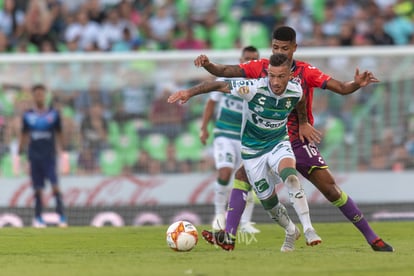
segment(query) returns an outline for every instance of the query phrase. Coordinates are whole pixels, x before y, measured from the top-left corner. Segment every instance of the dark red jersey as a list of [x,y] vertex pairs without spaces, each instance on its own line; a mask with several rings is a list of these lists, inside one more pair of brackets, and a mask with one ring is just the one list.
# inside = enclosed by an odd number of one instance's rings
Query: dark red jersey
[[[297,60],[294,60],[292,66],[292,78],[301,83],[304,95],[306,98],[306,102],[308,122],[313,126],[314,120],[312,110],[313,93],[315,87],[325,89],[327,81],[332,78],[317,68],[305,62]],[[238,65],[244,70],[244,77],[249,78],[259,78],[267,76],[267,70],[269,63],[269,59],[261,59],[259,60],[254,60]],[[299,123],[296,109],[291,112],[291,113],[288,119],[288,128],[290,140],[291,142],[298,139],[299,129]]]

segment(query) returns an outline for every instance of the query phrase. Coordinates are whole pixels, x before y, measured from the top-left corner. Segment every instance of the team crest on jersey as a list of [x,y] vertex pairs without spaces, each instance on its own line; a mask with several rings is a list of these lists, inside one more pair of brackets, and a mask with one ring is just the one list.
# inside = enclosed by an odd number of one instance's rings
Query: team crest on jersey
[[247,86],[242,86],[238,89],[238,93],[241,95],[248,94],[249,92],[249,87]]
[[288,98],[285,104],[285,106],[288,110],[289,109],[292,107],[292,103],[290,98]]

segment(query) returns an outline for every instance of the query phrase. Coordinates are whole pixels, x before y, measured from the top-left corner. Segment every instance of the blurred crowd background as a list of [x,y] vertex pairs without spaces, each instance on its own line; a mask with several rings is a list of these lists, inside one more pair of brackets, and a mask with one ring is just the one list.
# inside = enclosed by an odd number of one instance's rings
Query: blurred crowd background
[[259,0],[176,0],[0,0],[0,52],[48,52],[52,51],[65,52],[88,51],[142,51],[148,49],[166,50],[171,49],[226,49],[237,48],[255,42],[258,48],[269,48],[269,35],[275,26],[283,24],[294,27],[298,34],[298,42],[302,47],[309,46],[399,45],[414,44],[413,33],[414,3],[409,0]]
[[[277,25],[290,25],[297,31],[299,47],[336,47],[402,45],[414,45],[414,2],[405,0],[272,0],[137,0],[0,0],[0,53],[75,53],[94,52],[103,53],[114,52],[177,51],[211,49],[216,50],[239,49],[250,44],[261,49],[270,47],[271,32]],[[113,69],[99,63],[73,75],[73,65],[49,69],[50,104],[61,110],[63,120],[65,143],[64,154],[61,159],[61,173],[70,175],[92,174],[146,173],[155,174],[214,170],[214,164],[211,155],[211,139],[208,147],[203,147],[197,139],[205,98],[201,97],[184,106],[167,104],[166,99],[171,92],[198,81],[192,79],[185,83],[166,82],[150,85],[144,84],[133,74],[123,74],[120,86]],[[370,150],[358,157],[357,170],[402,170],[414,168],[414,104],[403,119],[399,129],[383,127],[383,132],[370,140]],[[31,99],[27,83],[5,82],[4,77],[0,95],[0,175],[17,176],[25,174],[24,157],[20,158],[15,151],[21,124],[20,117],[23,111],[30,106]],[[368,89],[345,100],[316,93],[315,106],[315,125],[325,133],[323,148],[333,144],[339,139],[349,146],[359,141],[351,122],[352,114],[363,107],[373,93]],[[83,72],[94,72],[87,80],[81,78]],[[18,75],[23,71],[14,71]]]

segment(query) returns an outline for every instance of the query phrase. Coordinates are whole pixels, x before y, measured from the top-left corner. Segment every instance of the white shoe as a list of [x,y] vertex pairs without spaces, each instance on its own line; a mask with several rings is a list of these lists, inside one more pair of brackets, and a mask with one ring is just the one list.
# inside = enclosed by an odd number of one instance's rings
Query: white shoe
[[295,232],[292,234],[286,234],[284,242],[281,248],[281,252],[290,252],[295,250],[295,246],[294,245],[296,240],[301,236],[300,231],[295,225]]
[[253,234],[260,233],[260,230],[254,227],[253,224],[256,224],[253,222],[244,222],[246,223],[242,223],[239,230],[240,232],[245,233]]
[[32,222],[32,226],[35,228],[46,228],[47,226],[43,220],[42,218],[34,218]]
[[306,244],[309,246],[314,246],[319,244],[323,241],[322,240],[318,235],[314,229],[310,228],[306,230],[304,234],[306,239]]
[[225,219],[225,215],[223,214],[216,214],[213,220],[212,225],[212,229],[215,230],[224,230],[226,225]]

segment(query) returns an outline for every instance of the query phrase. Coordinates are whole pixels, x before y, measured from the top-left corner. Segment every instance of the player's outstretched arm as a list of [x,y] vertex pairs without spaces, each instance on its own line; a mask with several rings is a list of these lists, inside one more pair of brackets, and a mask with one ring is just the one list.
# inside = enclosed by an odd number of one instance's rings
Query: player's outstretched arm
[[336,93],[343,95],[351,94],[352,93],[359,89],[359,88],[364,87],[372,83],[376,83],[380,81],[375,77],[373,73],[369,71],[365,71],[362,73],[360,73],[358,68],[356,68],[354,79],[353,81],[345,82],[341,82],[337,80],[333,79],[331,79],[327,82],[327,86],[326,88]]
[[202,94],[208,93],[214,91],[219,91],[225,93],[230,93],[230,86],[228,82],[222,81],[205,81],[201,83],[184,90],[181,90],[177,92],[170,95],[167,101],[169,103],[173,103],[178,101],[182,104],[186,103],[191,97]]
[[194,61],[194,65],[197,67],[202,67],[208,71],[210,73],[218,77],[243,77],[244,75],[242,68],[238,65],[226,65],[218,64],[210,62],[209,58],[205,55],[202,54],[197,57]]

